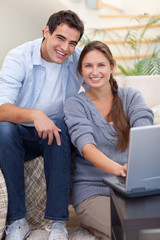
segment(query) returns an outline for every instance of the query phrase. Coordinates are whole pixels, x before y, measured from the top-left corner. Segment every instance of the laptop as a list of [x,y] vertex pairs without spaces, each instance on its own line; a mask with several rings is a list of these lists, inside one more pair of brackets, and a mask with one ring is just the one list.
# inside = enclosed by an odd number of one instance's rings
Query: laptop
[[103,178],[103,182],[108,186],[119,192],[121,194],[126,197],[138,197],[152,195],[156,194],[160,194],[160,125],[154,125],[150,126],[130,128],[130,136],[129,147],[128,160],[127,173],[126,177],[118,177],[114,176]]

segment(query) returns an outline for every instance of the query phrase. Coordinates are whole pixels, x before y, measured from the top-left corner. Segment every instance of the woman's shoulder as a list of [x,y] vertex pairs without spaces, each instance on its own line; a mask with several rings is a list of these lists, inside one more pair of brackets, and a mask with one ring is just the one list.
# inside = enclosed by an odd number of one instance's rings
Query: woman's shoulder
[[144,106],[145,103],[146,105],[145,100],[143,94],[138,90],[134,88],[129,87],[127,88],[123,88],[119,89],[119,92],[118,92],[121,99],[123,103],[124,108],[139,106],[140,104]]
[[66,99],[64,106],[64,108],[78,107],[78,105],[84,105],[86,100],[85,97],[85,92],[79,92],[81,93],[77,93],[70,97]]
[[81,93],[77,93],[73,95],[68,98],[67,98],[65,103],[68,103],[74,101],[72,102],[77,101],[83,101],[83,100],[85,97],[85,92],[79,92]]
[[142,93],[138,90],[134,88],[130,87],[125,87],[127,88],[123,87],[121,87],[118,89],[118,93],[121,98],[125,97],[130,98],[131,98],[137,95],[142,95]]

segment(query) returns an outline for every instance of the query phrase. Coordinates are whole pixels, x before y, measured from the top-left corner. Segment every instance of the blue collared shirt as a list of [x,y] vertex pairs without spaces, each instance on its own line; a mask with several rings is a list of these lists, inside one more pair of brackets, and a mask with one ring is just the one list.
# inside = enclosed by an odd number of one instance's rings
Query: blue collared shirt
[[[10,51],[6,57],[0,73],[0,106],[4,103],[9,103],[14,104],[23,108],[34,108],[37,100],[42,90],[45,79],[46,74],[46,70],[44,66],[43,66],[40,49],[41,47],[42,39],[37,39],[30,42],[25,43]],[[74,53],[70,56],[62,63],[60,72],[59,77],[62,81],[62,89],[63,103],[69,97],[78,92],[81,86],[83,79],[77,78],[76,72],[77,64],[81,50],[77,46]],[[62,109],[59,110],[62,111]]]

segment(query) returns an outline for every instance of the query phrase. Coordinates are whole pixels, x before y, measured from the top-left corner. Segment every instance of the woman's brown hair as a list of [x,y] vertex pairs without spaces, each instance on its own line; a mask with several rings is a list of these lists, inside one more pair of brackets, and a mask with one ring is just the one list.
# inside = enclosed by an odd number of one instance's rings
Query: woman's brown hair
[[[112,74],[111,73],[109,83],[110,81],[111,88],[113,95],[113,102],[111,110],[109,114],[113,122],[115,128],[117,132],[119,140],[119,147],[121,151],[124,151],[128,145],[129,139],[129,132],[130,128],[128,119],[124,112],[123,107],[122,101],[118,94],[118,85],[116,80],[114,79]],[[111,66],[115,67],[116,63],[108,46],[102,42],[98,41],[92,41],[87,44],[83,49],[81,53],[77,67],[77,71],[80,75],[81,74],[82,66],[82,62],[86,54],[91,51],[96,50],[97,50],[103,53],[104,55],[108,60]]]

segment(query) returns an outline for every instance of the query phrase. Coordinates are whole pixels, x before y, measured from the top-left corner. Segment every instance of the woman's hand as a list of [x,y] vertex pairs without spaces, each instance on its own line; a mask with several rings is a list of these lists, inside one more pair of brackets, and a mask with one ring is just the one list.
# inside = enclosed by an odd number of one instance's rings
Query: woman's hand
[[120,176],[125,177],[126,177],[127,169],[127,165],[126,163],[123,167],[122,165],[122,168],[120,172]]
[[127,164],[126,164],[123,166],[117,163],[112,165],[115,165],[113,174],[117,176],[119,176],[126,177],[127,169]]

